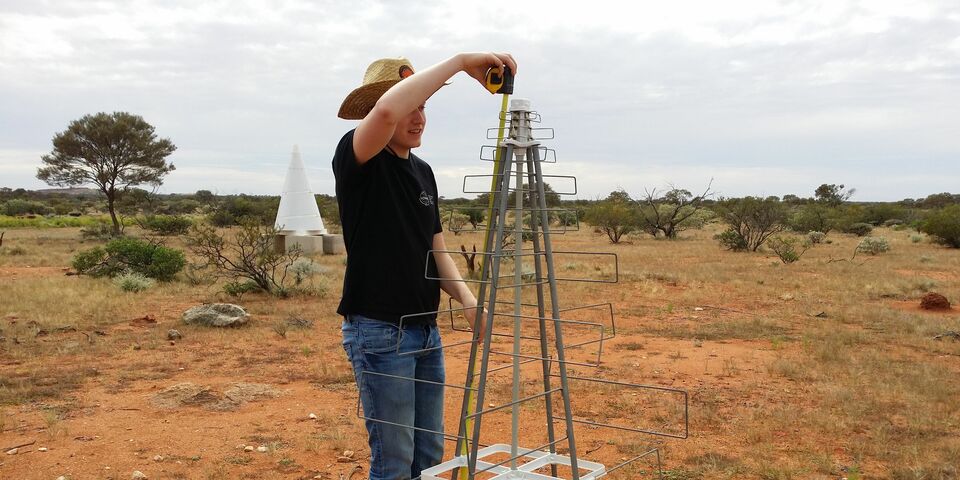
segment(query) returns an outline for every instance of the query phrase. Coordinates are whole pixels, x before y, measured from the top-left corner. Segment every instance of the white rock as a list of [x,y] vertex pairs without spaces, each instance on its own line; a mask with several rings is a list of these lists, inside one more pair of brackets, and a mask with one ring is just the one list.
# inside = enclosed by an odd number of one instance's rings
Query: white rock
[[134,471],[131,476],[131,480],[146,480],[148,477],[146,475],[139,471]]
[[312,420],[316,420],[318,418],[316,414],[314,413],[310,413],[308,417]]
[[155,455],[153,458],[154,461],[158,462],[162,462],[164,459],[165,458],[161,455]]
[[48,450],[48,448],[44,447],[39,447],[38,450],[40,452],[47,452]]
[[250,452],[254,451],[254,447],[252,446],[245,446],[243,451]]
[[66,480],[68,479],[64,476],[60,476],[55,480]]
[[269,451],[268,447],[266,446],[258,446],[256,450],[261,453],[264,453]]
[[14,448],[4,452],[8,455],[15,455],[19,452],[18,448]]
[[697,311],[704,311],[704,308],[700,307],[695,307],[694,310]]

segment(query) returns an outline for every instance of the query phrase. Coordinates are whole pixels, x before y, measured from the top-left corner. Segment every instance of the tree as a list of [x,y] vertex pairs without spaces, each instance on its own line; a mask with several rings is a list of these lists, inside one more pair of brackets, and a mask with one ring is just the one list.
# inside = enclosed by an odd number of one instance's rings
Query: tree
[[694,197],[690,191],[673,187],[658,198],[656,189],[646,190],[644,198],[638,201],[641,205],[639,212],[640,227],[655,237],[659,232],[669,239],[675,239],[678,233],[692,226],[694,216],[703,206],[703,201],[710,193],[712,180],[703,193]]
[[613,192],[604,200],[598,201],[586,211],[585,220],[592,225],[602,230],[608,237],[611,243],[618,244],[622,237],[636,230],[640,221],[635,207],[627,194],[621,190]]
[[762,199],[750,196],[739,199],[722,199],[719,203],[719,214],[721,218],[728,226],[728,230],[719,236],[723,244],[723,235],[734,237],[738,240],[742,239],[744,248],[756,252],[770,236],[783,231],[785,227],[784,222],[786,214],[784,206],[779,202],[775,202],[770,199]]
[[841,184],[821,184],[815,191],[815,198],[819,201],[832,206],[837,206],[843,203],[853,196],[856,190],[853,187],[844,191],[845,185]]
[[51,153],[42,157],[43,167],[38,168],[37,178],[53,186],[69,186],[94,185],[105,195],[115,234],[119,234],[121,229],[115,209],[116,200],[130,187],[146,184],[160,186],[164,176],[175,169],[174,165],[166,162],[166,158],[177,149],[169,139],[158,139],[152,126],[139,116],[124,112],[102,113],[87,115],[72,122],[65,131],[56,134],[52,139],[53,149]]
[[952,205],[932,213],[922,224],[921,231],[933,236],[936,242],[954,248],[960,248],[960,205]]
[[835,229],[839,221],[840,213],[837,208],[833,208],[821,203],[812,203],[799,207],[789,220],[790,228],[795,231],[800,233],[819,232],[826,234]]

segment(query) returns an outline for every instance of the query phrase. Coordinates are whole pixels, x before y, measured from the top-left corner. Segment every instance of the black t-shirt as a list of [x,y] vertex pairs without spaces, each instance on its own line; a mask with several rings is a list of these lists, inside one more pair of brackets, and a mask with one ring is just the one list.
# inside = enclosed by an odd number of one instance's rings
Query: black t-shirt
[[[438,310],[440,295],[439,281],[426,279],[426,274],[433,278],[438,277],[436,264],[429,251],[433,247],[433,235],[442,231],[437,201],[438,197],[436,181],[430,166],[411,152],[408,159],[401,159],[385,149],[361,166],[357,164],[353,148],[353,129],[340,140],[332,162],[336,183],[336,193],[347,256],[342,298],[337,311],[340,315],[357,314],[398,324],[401,316]],[[404,324],[436,324],[436,314],[404,319]]]

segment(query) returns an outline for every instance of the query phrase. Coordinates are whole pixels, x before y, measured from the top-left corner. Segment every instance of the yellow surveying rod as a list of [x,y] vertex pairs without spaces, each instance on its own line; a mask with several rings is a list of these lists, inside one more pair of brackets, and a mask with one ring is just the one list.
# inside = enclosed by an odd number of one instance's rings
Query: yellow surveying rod
[[[513,75],[509,67],[505,66],[502,72],[500,68],[492,68],[486,72],[486,87],[492,94],[502,93],[502,103],[499,118],[497,145],[495,151],[494,164],[487,213],[487,228],[485,232],[484,245],[488,245],[492,230],[492,219],[494,207],[494,190],[497,185],[497,173],[500,167],[501,157],[501,144],[504,138],[506,119],[509,101],[509,97],[513,90]],[[460,452],[460,456],[466,456],[470,450],[468,437],[473,427],[476,397],[475,396],[477,379],[476,364],[483,352],[478,352],[473,365],[474,374],[470,381],[469,397],[467,407],[467,416],[464,420],[464,441]],[[467,480],[469,475],[468,468],[460,468],[459,473],[459,480]],[[482,320],[475,317],[474,328],[476,329],[477,323]],[[477,347],[482,347],[483,338],[479,338],[480,345]],[[478,309],[478,314],[482,312],[482,309]]]

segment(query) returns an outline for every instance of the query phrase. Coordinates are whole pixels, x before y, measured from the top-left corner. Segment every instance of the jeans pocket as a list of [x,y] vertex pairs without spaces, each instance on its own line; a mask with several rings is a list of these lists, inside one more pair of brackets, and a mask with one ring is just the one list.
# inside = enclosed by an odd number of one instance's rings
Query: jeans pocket
[[376,354],[393,352],[397,351],[399,339],[399,327],[385,322],[375,321],[359,321],[358,326],[361,347],[365,354],[372,353]]

